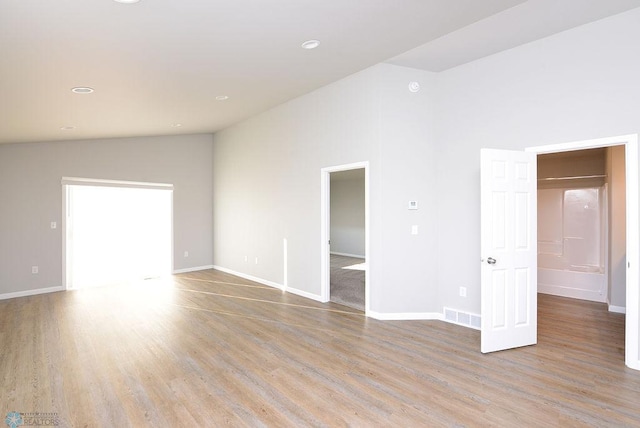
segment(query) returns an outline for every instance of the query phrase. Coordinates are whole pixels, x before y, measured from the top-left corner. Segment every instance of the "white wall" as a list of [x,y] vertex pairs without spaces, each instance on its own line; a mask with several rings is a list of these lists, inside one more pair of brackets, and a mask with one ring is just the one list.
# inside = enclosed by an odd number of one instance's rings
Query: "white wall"
[[336,175],[345,174],[341,172],[331,173],[330,196],[330,236],[332,253],[365,257],[365,188],[364,169],[360,177],[341,179],[336,179]]
[[[640,8],[629,12],[571,30],[441,73],[437,78],[439,99],[436,121],[438,128],[438,184],[443,190],[438,201],[438,226],[439,236],[438,282],[443,305],[475,312],[480,310],[479,150],[483,147],[521,150],[525,147],[636,133],[640,132],[640,57],[637,52],[640,35]],[[458,288],[461,284],[468,287],[467,298],[458,297]]]
[[[435,198],[435,164],[431,132],[431,105],[433,94],[433,74],[418,70],[381,64],[282,105],[217,134],[214,138],[214,263],[219,266],[281,284],[284,276],[282,242],[285,237],[288,242],[288,286],[319,297],[320,291],[320,168],[369,160],[370,170],[371,249],[369,285],[372,311],[384,313],[430,311],[438,310],[435,264],[435,212],[431,203]],[[409,200],[423,201],[422,210],[410,212],[405,208]],[[424,89],[413,94],[407,89],[410,81],[419,81]],[[421,235],[410,236],[411,224],[420,225]]]
[[[480,311],[479,151],[483,147],[523,150],[527,147],[635,133],[640,130],[640,84],[640,57],[636,53],[640,32],[640,8],[437,74],[381,64],[280,106],[215,135],[214,141],[214,260],[217,265],[279,283],[283,281],[282,239],[289,242],[289,286],[318,296],[320,288],[320,168],[361,161],[370,161],[371,228],[370,285],[372,311],[387,313],[440,311],[445,306],[476,313]],[[422,90],[414,95],[405,89],[414,79],[422,84]],[[409,200],[419,200],[420,210],[411,212],[405,208]],[[419,225],[420,234],[414,237],[409,233],[412,224]],[[458,297],[459,286],[467,286],[467,298]]]
[[[175,269],[212,265],[211,221],[212,201],[211,167],[212,135],[181,136],[135,138],[0,145],[0,276],[0,294],[62,286],[62,228],[50,229],[50,222],[55,221],[62,226],[62,189],[61,180],[62,176],[150,182],[174,183],[174,253]],[[39,275],[30,274],[33,265],[39,266]],[[189,251],[189,258],[182,257],[185,250]]]

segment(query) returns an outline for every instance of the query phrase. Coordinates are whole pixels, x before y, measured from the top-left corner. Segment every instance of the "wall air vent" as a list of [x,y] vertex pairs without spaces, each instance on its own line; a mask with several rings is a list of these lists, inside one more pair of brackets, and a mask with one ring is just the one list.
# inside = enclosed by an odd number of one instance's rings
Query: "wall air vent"
[[444,321],[478,330],[482,329],[481,328],[481,319],[480,315],[473,314],[444,307]]

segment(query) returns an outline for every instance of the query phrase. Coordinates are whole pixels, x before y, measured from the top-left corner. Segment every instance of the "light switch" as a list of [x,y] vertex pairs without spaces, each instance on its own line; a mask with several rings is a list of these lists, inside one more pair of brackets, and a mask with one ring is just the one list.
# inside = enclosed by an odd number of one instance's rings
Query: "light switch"
[[57,223],[54,221],[53,220],[50,224],[51,229],[56,229],[57,227]]
[[418,225],[412,225],[411,230],[411,234],[413,235],[417,235],[418,233]]

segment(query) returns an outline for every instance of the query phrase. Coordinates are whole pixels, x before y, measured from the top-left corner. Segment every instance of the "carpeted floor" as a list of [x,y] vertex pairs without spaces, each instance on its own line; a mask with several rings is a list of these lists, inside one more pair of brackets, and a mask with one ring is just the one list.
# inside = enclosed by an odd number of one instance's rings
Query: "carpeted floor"
[[330,269],[330,300],[335,303],[341,304],[359,310],[364,311],[365,307],[365,272],[364,267],[365,259],[342,256],[332,254],[330,257],[331,268]]

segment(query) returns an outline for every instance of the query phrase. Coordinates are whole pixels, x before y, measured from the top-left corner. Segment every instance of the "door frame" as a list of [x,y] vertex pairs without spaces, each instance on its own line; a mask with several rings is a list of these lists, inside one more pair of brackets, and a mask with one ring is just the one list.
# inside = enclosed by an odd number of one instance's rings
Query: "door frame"
[[162,183],[140,182],[115,180],[71,177],[62,177],[61,183],[62,191],[62,213],[61,217],[62,247],[62,282],[64,290],[71,290],[69,278],[69,264],[66,262],[69,256],[68,239],[68,218],[70,214],[70,186],[86,186],[121,187],[130,188],[170,190],[170,248],[171,254],[170,261],[171,265],[170,268],[172,273],[174,270],[174,211],[173,194],[174,188],[173,184]]
[[330,234],[330,173],[359,169],[364,169],[365,175],[365,316],[369,316],[370,310],[370,232],[369,162],[364,161],[354,163],[322,168],[321,171],[321,238],[320,243],[321,247],[321,302],[330,302],[330,248],[329,244]]
[[638,336],[640,329],[639,323],[640,319],[640,271],[639,267],[640,261],[640,231],[639,181],[638,134],[629,134],[620,136],[532,147],[528,147],[524,150],[538,154],[554,153],[587,149],[624,145],[625,150],[626,200],[626,257],[627,261],[626,282],[625,358],[625,364],[632,369],[640,370],[640,345]]

